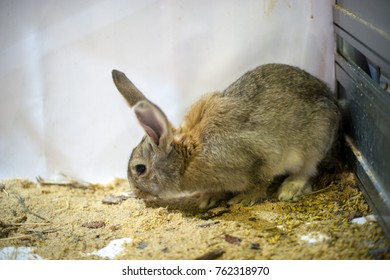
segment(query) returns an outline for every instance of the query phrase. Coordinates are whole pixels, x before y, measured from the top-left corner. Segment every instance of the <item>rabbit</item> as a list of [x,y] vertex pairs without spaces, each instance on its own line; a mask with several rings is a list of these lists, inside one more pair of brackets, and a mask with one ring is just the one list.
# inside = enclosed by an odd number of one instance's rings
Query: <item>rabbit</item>
[[199,193],[201,198],[199,204],[200,209],[207,209],[213,207],[229,193],[236,195],[229,200],[228,204],[242,203],[246,205],[253,205],[267,198],[267,188],[276,176],[286,174],[286,178],[282,183],[277,194],[279,200],[284,201],[297,200],[311,192],[311,183],[317,172],[319,164],[328,157],[337,137],[341,115],[339,106],[335,97],[325,83],[308,73],[296,67],[283,64],[266,64],[249,71],[224,90],[205,95],[191,106],[180,128],[174,127],[160,108],[145,97],[127,77],[123,72],[112,70],[113,80],[118,90],[133,109],[140,124],[146,133],[137,147],[133,149],[128,165],[128,181],[132,186],[155,197],[166,198],[185,193]]

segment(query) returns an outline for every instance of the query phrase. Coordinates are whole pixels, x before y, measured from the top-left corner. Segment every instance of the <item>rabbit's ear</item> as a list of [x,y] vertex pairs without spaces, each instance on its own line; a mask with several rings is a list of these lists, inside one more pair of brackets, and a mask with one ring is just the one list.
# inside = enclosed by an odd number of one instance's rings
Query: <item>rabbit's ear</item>
[[140,123],[144,129],[147,134],[158,147],[163,149],[168,147],[172,141],[173,137],[172,128],[171,130],[170,124],[165,115],[157,106],[146,100],[142,100],[135,105],[134,108],[135,113]]
[[131,107],[132,107],[138,102],[142,100],[146,100],[146,98],[135,86],[126,76],[125,74],[121,72],[116,70],[112,70],[112,74],[113,80],[118,90],[126,100],[130,106]]

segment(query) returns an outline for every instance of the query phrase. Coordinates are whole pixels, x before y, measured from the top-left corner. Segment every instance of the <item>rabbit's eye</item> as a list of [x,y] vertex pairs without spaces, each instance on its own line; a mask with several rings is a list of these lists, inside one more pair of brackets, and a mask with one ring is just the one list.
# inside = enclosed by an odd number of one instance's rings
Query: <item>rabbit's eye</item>
[[144,174],[146,170],[146,166],[142,164],[139,164],[135,166],[135,169],[138,175],[140,175]]

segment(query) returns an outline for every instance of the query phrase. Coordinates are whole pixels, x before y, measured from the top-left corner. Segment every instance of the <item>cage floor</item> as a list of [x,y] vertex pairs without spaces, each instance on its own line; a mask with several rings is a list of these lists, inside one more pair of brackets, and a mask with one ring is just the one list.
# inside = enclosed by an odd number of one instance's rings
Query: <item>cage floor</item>
[[[249,207],[238,205],[227,207],[223,205],[203,213],[196,211],[192,198],[166,202],[148,201],[128,196],[128,185],[125,179],[117,179],[107,185],[80,185],[75,182],[67,184],[40,184],[22,179],[9,179],[0,181],[0,259],[29,258],[58,259],[100,259],[104,258],[127,259],[390,259],[389,244],[357,185],[353,173],[346,171],[341,173],[321,175],[315,184],[313,193],[296,202],[279,202],[273,194],[265,202]],[[20,256],[21,248],[30,250],[30,255]]]

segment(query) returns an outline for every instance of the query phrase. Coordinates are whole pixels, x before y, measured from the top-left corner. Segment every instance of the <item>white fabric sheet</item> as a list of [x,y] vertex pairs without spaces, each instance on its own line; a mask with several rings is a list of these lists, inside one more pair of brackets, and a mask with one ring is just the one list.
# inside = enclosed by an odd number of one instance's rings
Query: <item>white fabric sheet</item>
[[0,179],[15,177],[35,178],[35,176],[52,177],[61,172],[79,179],[103,182],[126,176],[128,159],[131,151],[144,135],[133,114],[115,88],[111,78],[111,70],[115,68],[124,72],[148,97],[162,108],[174,124],[179,125],[188,107],[201,95],[211,91],[222,90],[247,71],[261,64],[273,62],[287,63],[301,67],[328,83],[334,89],[333,38],[331,0],[318,1],[300,0],[215,0],[211,1],[151,0],[70,0],[66,1],[54,0],[5,0],[0,3]]

